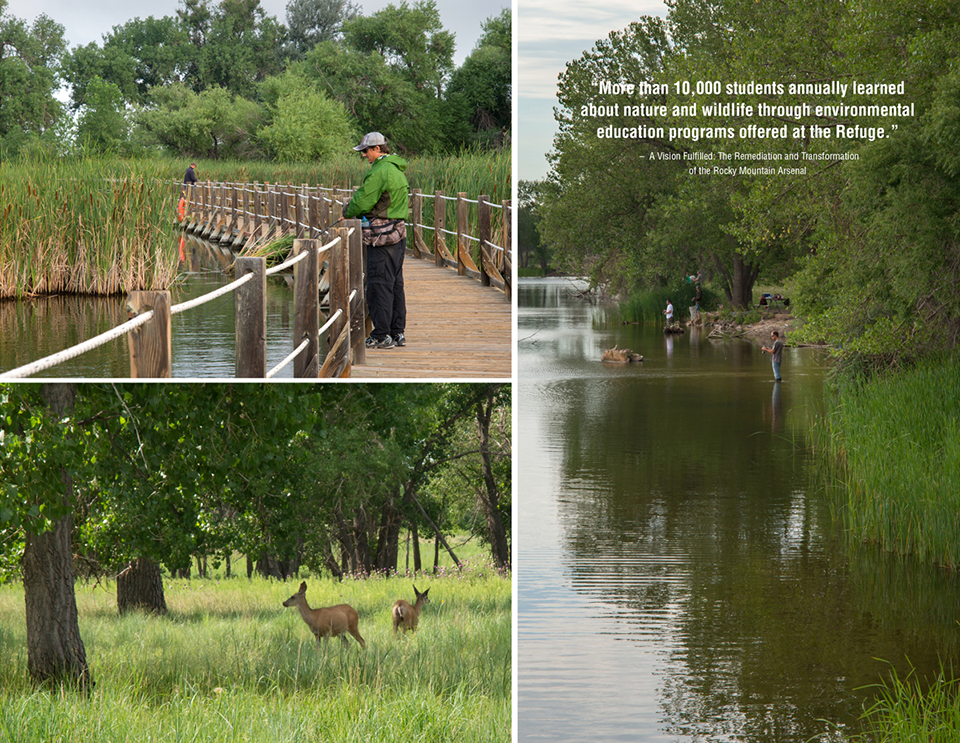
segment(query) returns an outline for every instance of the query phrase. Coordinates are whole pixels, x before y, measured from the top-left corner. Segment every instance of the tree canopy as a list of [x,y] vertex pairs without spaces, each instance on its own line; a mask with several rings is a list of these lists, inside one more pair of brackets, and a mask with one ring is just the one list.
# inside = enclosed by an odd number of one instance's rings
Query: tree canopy
[[954,224],[958,94],[952,51],[960,30],[955,12],[936,1],[886,3],[875,0],[780,3],[776,12],[748,0],[669,0],[666,18],[645,17],[613,33],[568,65],[560,80],[552,169],[537,208],[540,233],[561,264],[621,292],[671,285],[684,275],[700,272],[737,307],[749,304],[755,282],[794,282],[796,304],[807,321],[803,336],[880,360],[903,358],[957,342],[960,314],[955,290],[960,270]]
[[[104,34],[101,41],[66,49],[61,25],[43,15],[31,27],[5,14],[0,25],[5,47],[0,62],[0,156],[14,155],[27,143],[45,137],[60,154],[79,151],[149,154],[159,147],[177,156],[265,158],[283,160],[326,157],[360,132],[382,130],[398,148],[409,154],[442,154],[473,145],[501,146],[503,139],[490,136],[510,123],[510,79],[509,10],[485,23],[483,41],[460,69],[454,65],[455,36],[442,27],[435,0],[393,3],[367,16],[350,0],[288,0],[284,22],[267,13],[259,0],[184,0],[173,16],[134,18]],[[80,128],[70,137],[72,119],[55,95],[65,85]]]

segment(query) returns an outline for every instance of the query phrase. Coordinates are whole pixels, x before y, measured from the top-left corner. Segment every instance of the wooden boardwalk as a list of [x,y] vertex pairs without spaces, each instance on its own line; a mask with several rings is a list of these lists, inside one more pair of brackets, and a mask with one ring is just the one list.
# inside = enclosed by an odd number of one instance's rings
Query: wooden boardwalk
[[407,314],[406,347],[366,351],[366,363],[353,365],[351,377],[356,379],[375,378],[435,379],[458,378],[509,379],[512,374],[512,307],[499,289],[481,286],[476,279],[458,275],[452,269],[436,267],[432,261],[413,258],[408,251],[403,267]]

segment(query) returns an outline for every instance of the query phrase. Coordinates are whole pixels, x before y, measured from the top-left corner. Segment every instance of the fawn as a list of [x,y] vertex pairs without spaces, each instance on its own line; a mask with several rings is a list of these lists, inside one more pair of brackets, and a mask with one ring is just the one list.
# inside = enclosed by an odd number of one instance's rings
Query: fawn
[[393,606],[392,613],[393,628],[396,636],[398,628],[402,626],[404,634],[409,630],[416,630],[420,612],[423,606],[429,603],[428,593],[430,589],[427,589],[422,593],[418,591],[414,585],[414,589],[416,600],[413,605],[402,599],[397,601]]
[[302,581],[299,591],[286,600],[282,602],[285,607],[296,606],[299,610],[302,617],[318,640],[339,636],[345,646],[349,643],[344,633],[349,632],[363,648],[365,643],[358,630],[358,614],[356,610],[346,604],[323,608],[311,609],[305,600],[306,583]]

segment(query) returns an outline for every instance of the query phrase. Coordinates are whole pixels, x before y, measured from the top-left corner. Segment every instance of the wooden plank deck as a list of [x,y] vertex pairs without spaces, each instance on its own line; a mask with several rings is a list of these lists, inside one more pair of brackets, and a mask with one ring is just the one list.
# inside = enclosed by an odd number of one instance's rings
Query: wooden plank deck
[[404,261],[404,284],[407,308],[406,347],[366,351],[366,364],[352,366],[351,378],[419,378],[423,379],[460,378],[509,379],[512,374],[512,309],[503,292],[492,287],[482,287],[476,279],[457,275],[453,269],[436,267],[431,261],[413,258],[409,252]]

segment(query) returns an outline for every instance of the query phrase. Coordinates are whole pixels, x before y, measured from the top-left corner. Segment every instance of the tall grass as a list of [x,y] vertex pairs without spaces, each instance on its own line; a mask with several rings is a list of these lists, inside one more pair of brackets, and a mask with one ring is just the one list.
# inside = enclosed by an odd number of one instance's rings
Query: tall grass
[[417,634],[394,638],[389,611],[396,598],[413,598],[410,577],[377,577],[342,582],[306,577],[311,607],[347,602],[358,610],[366,647],[362,649],[350,638],[348,648],[335,639],[318,646],[296,610],[282,607],[281,602],[296,590],[295,584],[259,579],[167,581],[168,618],[117,614],[112,583],[104,587],[77,586],[81,630],[96,687],[88,697],[69,691],[36,690],[27,682],[22,587],[0,586],[0,737],[25,740],[196,741],[471,741],[499,743],[510,738],[511,698],[510,581],[488,568],[469,568],[457,577],[417,577],[417,588],[430,588],[431,602],[424,608]]
[[857,540],[878,544],[882,549],[954,569],[960,564],[960,357],[929,359],[910,370],[859,382],[840,379],[823,427],[827,444],[840,466],[846,523]]
[[[621,318],[624,322],[645,323],[664,323],[664,310],[669,299],[672,303],[674,308],[674,317],[684,321],[689,319],[688,308],[694,305],[696,284],[678,283],[671,287],[662,287],[646,289],[631,295],[620,302],[619,307]],[[709,289],[704,288],[701,309],[706,310],[708,306],[715,306],[716,299]]]
[[960,739],[960,699],[957,682],[942,672],[927,689],[923,689],[915,678],[900,679],[894,672],[889,680],[880,686],[878,700],[864,713],[865,732],[854,741],[882,741],[886,743],[954,743]]
[[107,295],[148,288],[164,288],[170,284],[177,270],[174,216],[176,191],[158,182],[162,169],[150,162],[59,161],[50,157],[29,164],[4,162],[0,166],[0,299],[35,294],[88,294]]

